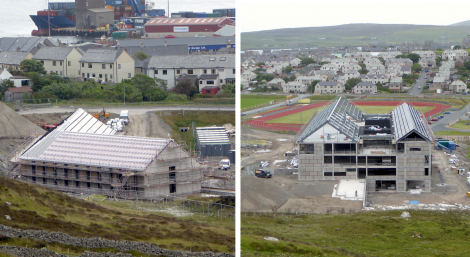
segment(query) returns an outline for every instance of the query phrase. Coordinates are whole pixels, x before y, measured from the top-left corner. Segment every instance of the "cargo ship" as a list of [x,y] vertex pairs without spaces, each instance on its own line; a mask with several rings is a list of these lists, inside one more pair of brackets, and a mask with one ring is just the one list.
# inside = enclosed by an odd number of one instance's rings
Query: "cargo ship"
[[[125,17],[142,16],[165,16],[165,9],[153,9],[154,3],[146,4],[145,0],[114,0],[96,1],[92,2],[85,0],[75,0],[75,2],[52,2],[48,3],[48,10],[37,11],[37,15],[29,15],[38,28],[37,30],[33,30],[31,34],[34,36],[53,35],[81,34],[86,33],[93,34],[97,28],[103,28],[107,25],[112,25],[118,23],[121,18]],[[78,17],[90,16],[86,13],[87,11],[102,12],[104,8],[113,13],[112,17],[112,21],[107,20],[106,24],[100,23],[96,21],[97,24],[93,24],[88,20],[82,21],[77,24],[77,13],[82,14]],[[77,28],[77,30],[72,30],[69,28]],[[103,33],[100,30],[98,34]],[[114,26],[106,26],[109,28]]]

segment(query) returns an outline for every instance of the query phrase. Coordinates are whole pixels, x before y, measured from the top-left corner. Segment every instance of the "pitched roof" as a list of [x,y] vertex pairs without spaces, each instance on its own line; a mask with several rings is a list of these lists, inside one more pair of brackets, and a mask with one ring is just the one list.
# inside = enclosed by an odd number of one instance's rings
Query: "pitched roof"
[[17,65],[19,65],[26,57],[29,53],[27,52],[17,52],[9,51],[7,52],[0,52],[0,64]]
[[55,44],[48,39],[44,37],[17,37],[19,38],[11,37],[3,37],[5,38],[0,38],[0,51],[15,51],[19,48],[21,52],[29,52],[35,47],[38,45],[53,46]]
[[8,91],[10,91],[12,93],[30,92],[32,92],[34,91],[30,88],[32,87],[26,86],[22,86],[24,87],[19,87],[9,88]]
[[213,80],[218,78],[218,74],[213,74],[211,75],[200,75],[199,79],[204,80]]
[[[188,45],[172,45],[170,46],[143,46],[145,47],[136,46],[128,47],[126,48],[129,54],[135,61],[135,67],[147,67],[149,60],[152,56],[157,56],[180,55],[189,55]],[[135,57],[135,54],[139,52],[143,52],[149,57],[144,60],[141,60]]]
[[297,141],[302,141],[322,127],[327,124],[331,125],[333,127],[347,136],[352,140],[356,142],[359,140],[359,127],[354,120],[361,121],[363,118],[364,113],[358,109],[353,105],[343,98],[341,97],[328,106],[314,117],[300,135]]
[[140,39],[120,40],[118,44],[122,47],[136,46],[140,46],[142,42],[146,46],[164,46],[165,44],[170,45],[186,45],[190,46],[213,45],[226,45],[228,40],[232,43],[236,43],[234,35],[229,37],[186,37],[172,38],[171,40],[165,39]]
[[416,133],[421,136],[424,140],[432,141],[431,135],[426,128],[424,123],[420,115],[416,110],[406,103],[404,103],[392,111],[392,116],[394,125],[394,129],[396,137],[395,140],[399,141],[405,138],[413,133]]
[[149,69],[174,68],[220,68],[235,68],[235,55],[189,55],[187,56],[155,56],[150,58],[148,66]]
[[91,49],[86,52],[82,57],[79,62],[84,62],[105,63],[114,63],[119,57],[125,49],[121,48],[117,50],[103,49]]
[[43,60],[61,60],[59,61],[65,60],[65,59],[70,53],[74,48],[70,47],[41,47],[34,55],[32,59]]
[[223,22],[229,18],[223,17],[216,17],[214,18],[156,18],[149,21],[145,24],[145,26],[166,25],[178,26],[195,25],[201,25],[219,24]]

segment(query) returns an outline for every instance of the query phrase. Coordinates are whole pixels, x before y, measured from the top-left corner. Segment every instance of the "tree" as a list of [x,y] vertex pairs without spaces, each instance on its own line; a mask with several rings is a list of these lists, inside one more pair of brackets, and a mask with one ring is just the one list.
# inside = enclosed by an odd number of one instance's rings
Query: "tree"
[[461,49],[463,48],[459,45],[457,45],[452,48],[455,50]]
[[466,70],[470,70],[470,61],[466,61],[464,64],[464,67],[468,69]]
[[304,66],[304,67],[309,65],[310,64],[315,63],[315,60],[313,58],[305,57],[303,58],[299,58],[302,62],[302,66]]
[[143,52],[138,52],[134,54],[135,57],[142,61],[148,58],[148,55]]
[[294,74],[290,76],[289,79],[290,81],[294,81],[296,78],[296,76]]
[[363,63],[358,63],[359,67],[360,65],[362,69],[365,69],[366,67],[367,66]]
[[420,72],[422,70],[422,66],[418,63],[414,63],[411,68],[412,71],[415,72]]
[[378,59],[384,66],[385,64],[385,59],[384,61],[383,57],[378,57]]
[[363,70],[359,70],[357,71],[361,74],[366,74],[370,71],[369,70],[361,69]]
[[143,100],[150,101],[161,101],[165,99],[168,95],[168,92],[162,90],[161,88],[157,87],[152,87],[154,88],[150,88],[144,91],[142,95],[143,96]]
[[235,92],[235,85],[230,83],[228,83],[223,86],[222,87],[223,91],[225,92],[234,94]]
[[407,56],[408,58],[412,60],[414,64],[418,63],[420,58],[421,57],[417,54],[413,53],[409,53]]
[[348,91],[352,90],[352,88],[358,84],[360,82],[361,82],[363,81],[359,78],[350,78],[352,79],[348,79],[345,84],[345,90]]
[[314,92],[315,90],[315,85],[316,87],[317,83],[321,82],[319,80],[315,80],[311,82],[307,89],[307,92]]
[[287,76],[282,79],[286,82],[284,83],[287,83],[289,82],[289,78]]
[[436,57],[435,59],[436,61],[436,65],[437,67],[441,66],[442,59],[440,57]]
[[286,69],[284,69],[286,73],[290,73],[292,70],[292,66],[290,65],[286,67],[284,68]]
[[46,72],[43,65],[40,61],[29,59],[25,59],[27,60],[23,60],[20,64],[20,68],[24,73],[35,72],[39,73],[40,74],[46,74]]
[[136,74],[130,79],[130,83],[143,92],[144,91],[151,88],[156,87],[156,83],[155,79],[148,76],[144,74]]
[[255,65],[258,66],[263,66],[266,64],[263,62],[259,62]]
[[199,91],[198,90],[196,86],[194,84],[192,80],[186,77],[179,81],[175,87],[175,92],[181,94],[183,94],[189,97],[193,97],[191,96]]
[[9,80],[0,80],[1,81],[0,86],[0,92],[1,94],[5,94],[5,92],[9,89],[7,88],[11,88],[15,87],[13,81]]

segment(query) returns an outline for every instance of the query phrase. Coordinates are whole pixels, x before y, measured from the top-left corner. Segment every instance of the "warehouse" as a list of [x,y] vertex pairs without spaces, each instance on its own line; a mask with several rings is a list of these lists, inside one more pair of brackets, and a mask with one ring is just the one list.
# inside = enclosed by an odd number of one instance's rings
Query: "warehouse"
[[174,46],[187,45],[189,52],[210,51],[216,51],[223,48],[227,48],[229,42],[231,48],[235,48],[235,36],[230,36],[228,37],[188,37],[184,38],[160,39],[136,39],[122,40],[118,41],[118,46],[123,47],[137,47],[143,45],[146,47],[159,46]]
[[198,36],[205,37],[213,37],[214,34],[226,25],[235,25],[233,20],[225,17],[217,17],[215,18],[159,18],[153,19],[146,23],[144,27],[146,37],[153,38],[163,38],[167,36],[184,37],[194,37]]
[[127,199],[155,199],[164,198],[174,195],[182,195],[200,192],[202,175],[199,163],[172,139],[153,138],[122,136],[115,135],[116,131],[98,120],[83,110],[79,109],[55,129],[41,138],[25,151],[16,161],[19,167],[19,175],[33,182],[62,191],[90,194],[98,194]]
[[431,177],[433,136],[428,126],[422,119],[420,113],[405,102],[389,114],[383,115],[368,115],[363,112],[343,98],[339,98],[318,114],[308,123],[300,131],[296,140],[299,150],[299,180],[328,180],[351,179],[367,179],[367,191],[372,192],[378,191],[403,192],[415,189],[421,189],[426,192],[431,192]]

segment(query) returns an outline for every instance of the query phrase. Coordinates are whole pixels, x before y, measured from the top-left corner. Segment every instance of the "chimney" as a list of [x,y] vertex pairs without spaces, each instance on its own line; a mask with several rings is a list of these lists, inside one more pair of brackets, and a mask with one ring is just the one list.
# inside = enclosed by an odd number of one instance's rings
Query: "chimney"
[[16,52],[21,52],[21,48],[19,47],[17,47],[16,50]]
[[141,41],[140,47],[143,48],[144,47],[144,43],[142,42]]
[[164,45],[166,48],[167,44],[166,39]]

